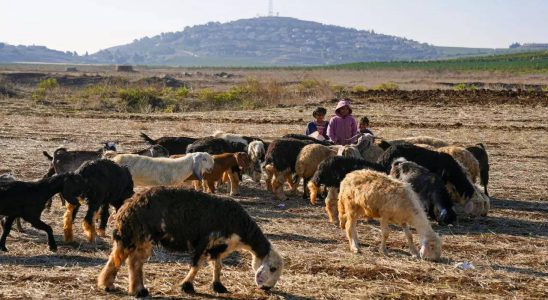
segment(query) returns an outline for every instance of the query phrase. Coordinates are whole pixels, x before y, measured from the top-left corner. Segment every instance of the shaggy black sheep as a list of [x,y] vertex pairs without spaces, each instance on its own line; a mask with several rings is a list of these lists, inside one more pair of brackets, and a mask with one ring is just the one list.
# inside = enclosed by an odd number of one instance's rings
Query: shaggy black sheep
[[0,250],[7,251],[5,244],[7,237],[16,218],[21,218],[28,222],[37,229],[45,231],[48,236],[48,243],[50,251],[57,251],[57,246],[53,234],[52,228],[40,219],[42,213],[48,200],[54,195],[59,193],[71,203],[77,203],[77,197],[82,196],[83,177],[70,173],[64,173],[66,174],[57,175],[34,182],[15,181],[3,183],[0,187],[0,215],[8,216],[7,217],[0,240]]
[[206,137],[198,140],[191,144],[187,148],[187,153],[201,152],[205,152],[213,155],[226,153],[247,152],[247,145],[242,143],[236,142],[231,142],[225,139],[219,138],[210,137]]
[[412,188],[419,196],[425,210],[430,218],[436,220],[440,225],[451,224],[455,222],[457,218],[456,212],[453,209],[453,203],[442,179],[436,174],[421,166],[416,163],[401,158],[394,160],[391,169],[390,176],[405,182],[410,183]]
[[151,157],[169,157],[170,155],[169,151],[164,147],[160,145],[153,145],[149,147],[149,148],[133,152],[132,154],[134,154]]
[[220,280],[222,259],[232,252],[242,249],[250,252],[253,257],[252,267],[255,271],[255,282],[261,289],[270,289],[275,285],[281,274],[283,266],[282,258],[274,249],[257,224],[238,203],[230,199],[222,198],[191,190],[163,187],[155,187],[136,195],[125,203],[117,213],[116,228],[113,233],[113,248],[108,261],[98,277],[98,287],[109,291],[113,290],[116,275],[123,262],[128,258],[129,280],[129,294],[144,297],[148,295],[148,290],[144,287],[143,264],[151,254],[152,243],[158,243],[167,248],[177,251],[192,251],[192,266],[181,286],[182,292],[194,293],[193,280],[207,258],[213,266],[213,276],[212,289],[218,293],[228,292]]
[[486,215],[489,208],[489,199],[476,190],[474,186],[466,176],[462,168],[453,157],[448,154],[430,150],[410,144],[402,144],[389,147],[379,158],[377,162],[384,167],[384,172],[389,173],[391,168],[392,162],[397,158],[402,157],[409,161],[412,161],[439,175],[443,179],[450,194],[453,198],[455,202],[463,205],[466,213],[477,215]]
[[[16,181],[16,178],[11,173],[7,173],[5,174],[1,174],[0,177],[0,184]],[[20,218],[16,218],[16,222],[17,230],[20,232],[24,232],[24,231],[21,224]],[[2,217],[0,222],[2,227],[3,227],[6,221],[6,217]]]
[[143,133],[139,134],[148,144],[153,145],[160,145],[167,149],[170,155],[185,154],[188,146],[197,140],[196,138],[186,137],[162,137],[155,140]]
[[[101,210],[101,216],[98,234],[103,237],[109,216],[109,205],[111,205],[117,210],[121,207],[124,201],[133,195],[133,183],[131,175],[127,167],[118,165],[112,161],[105,159],[90,161],[85,163],[74,172],[85,180],[84,191],[85,199],[79,199],[87,203],[88,209],[83,222],[83,227],[88,240],[93,243],[96,233],[94,216]],[[80,206],[79,202],[69,202],[64,218],[64,231],[65,241],[73,241],[72,223]]]
[[283,136],[282,139],[287,139],[291,138],[292,139],[305,140],[320,144],[327,146],[333,145],[328,141],[321,141],[312,137],[306,135],[300,134],[287,134]]
[[489,196],[488,192],[487,187],[489,180],[489,170],[490,168],[488,155],[486,151],[485,146],[481,143],[479,143],[474,146],[466,147],[466,150],[470,151],[477,160],[478,160],[480,168],[480,183],[484,188],[484,193]]

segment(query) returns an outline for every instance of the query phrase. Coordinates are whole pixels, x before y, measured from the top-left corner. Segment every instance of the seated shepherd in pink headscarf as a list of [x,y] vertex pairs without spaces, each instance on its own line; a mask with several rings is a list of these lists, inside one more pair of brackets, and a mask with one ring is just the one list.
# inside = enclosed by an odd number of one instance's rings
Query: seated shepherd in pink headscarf
[[357,129],[357,125],[355,120],[352,115],[352,110],[350,107],[349,99],[344,99],[339,101],[336,107],[335,112],[336,116],[332,117],[329,122],[327,133],[329,137],[334,144],[341,145],[345,145],[353,143],[356,139]]

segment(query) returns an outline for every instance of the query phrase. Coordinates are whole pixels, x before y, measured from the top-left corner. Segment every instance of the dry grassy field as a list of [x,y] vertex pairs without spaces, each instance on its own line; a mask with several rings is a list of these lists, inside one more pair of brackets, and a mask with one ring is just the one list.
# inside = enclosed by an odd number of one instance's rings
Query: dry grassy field
[[[490,156],[491,166],[490,192],[492,209],[487,217],[478,218],[460,217],[455,226],[441,227],[433,223],[434,230],[443,236],[442,262],[419,261],[410,256],[402,230],[395,226],[388,241],[389,257],[377,253],[380,229],[376,221],[358,223],[358,231],[363,253],[351,254],[343,231],[328,222],[323,206],[314,207],[297,195],[282,203],[278,201],[260,185],[246,180],[241,189],[241,196],[235,197],[258,223],[271,241],[283,254],[286,267],[278,285],[268,293],[255,287],[248,253],[235,253],[226,259],[222,280],[231,293],[226,295],[214,295],[210,288],[211,269],[208,265],[199,274],[195,284],[198,294],[194,296],[180,294],[179,283],[189,269],[190,258],[187,254],[171,253],[156,246],[150,261],[145,266],[145,283],[154,298],[293,299],[367,299],[371,298],[472,299],[548,299],[548,98],[545,93],[529,98],[524,94],[502,97],[494,94],[477,102],[478,96],[472,91],[454,100],[450,94],[432,99],[427,94],[417,94],[416,98],[385,96],[365,96],[354,100],[354,116],[369,115],[375,133],[387,139],[418,135],[430,135],[460,144],[484,143]],[[259,136],[270,140],[287,133],[303,131],[313,106],[321,101],[249,111],[222,111],[167,114],[136,114],[61,110],[21,98],[2,98],[0,102],[0,168],[26,180],[37,179],[46,173],[49,165],[40,152],[64,145],[71,149],[96,149],[102,141],[117,140],[125,151],[146,148],[138,133],[145,132],[153,138],[168,135],[205,136],[216,130]],[[52,226],[60,249],[56,253],[48,252],[45,234],[24,223],[24,234],[13,230],[7,241],[8,252],[0,254],[0,299],[38,298],[71,299],[104,298],[115,299],[127,297],[127,270],[123,268],[117,280],[118,292],[108,294],[96,288],[96,278],[110,251],[110,240],[100,240],[94,245],[85,241],[81,227],[84,208],[76,220],[74,244],[64,244],[62,233],[63,208],[57,198],[51,211],[43,213],[43,220]],[[500,75],[505,82],[546,84],[546,77]],[[471,262],[475,269],[461,270],[454,266],[461,262]],[[474,80],[494,80],[488,75],[474,75]],[[420,78],[406,77],[406,81],[422,82]],[[321,103],[332,109],[333,103],[326,101]],[[291,73],[293,77],[305,76],[300,73]],[[222,188],[219,194],[227,195]]]

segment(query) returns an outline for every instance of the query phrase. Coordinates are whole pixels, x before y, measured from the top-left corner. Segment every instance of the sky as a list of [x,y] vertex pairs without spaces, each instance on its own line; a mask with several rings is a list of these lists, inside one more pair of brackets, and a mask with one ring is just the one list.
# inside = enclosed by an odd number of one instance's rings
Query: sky
[[[0,0],[0,42],[17,45],[42,45],[57,50],[93,53],[101,49],[132,42],[136,38],[156,35],[164,32],[181,31],[186,26],[200,25],[212,21],[224,22],[267,15],[268,11],[268,0],[77,0]],[[273,0],[274,11],[282,16],[359,29],[403,37],[440,46],[452,46],[494,48],[505,48],[514,42],[539,42],[548,43],[548,0],[336,0]]]

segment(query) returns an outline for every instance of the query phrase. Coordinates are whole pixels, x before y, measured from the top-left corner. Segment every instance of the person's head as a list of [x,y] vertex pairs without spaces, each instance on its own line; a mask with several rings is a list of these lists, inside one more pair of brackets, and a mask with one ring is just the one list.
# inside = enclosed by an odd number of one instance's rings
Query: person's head
[[313,112],[312,114],[314,118],[315,118],[317,122],[321,122],[324,121],[325,116],[327,112],[327,110],[323,107],[317,107]]
[[369,120],[367,116],[365,116],[361,118],[359,122],[359,130],[361,131],[367,129],[369,126]]
[[337,105],[335,111],[336,114],[342,117],[345,117],[351,114],[352,112],[352,110],[350,106],[350,99],[345,98],[345,99],[340,100]]

